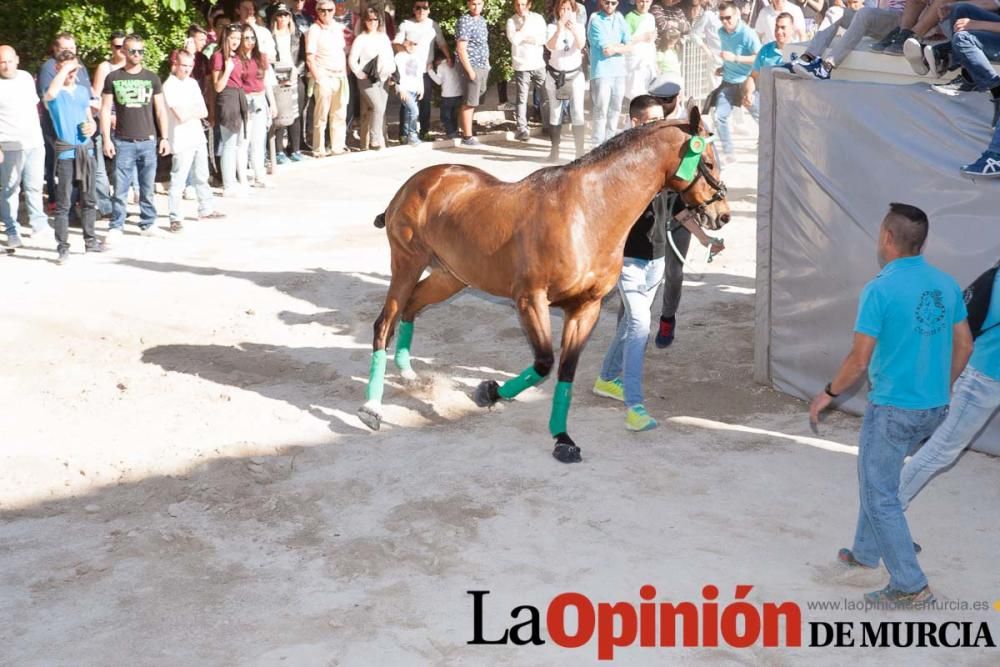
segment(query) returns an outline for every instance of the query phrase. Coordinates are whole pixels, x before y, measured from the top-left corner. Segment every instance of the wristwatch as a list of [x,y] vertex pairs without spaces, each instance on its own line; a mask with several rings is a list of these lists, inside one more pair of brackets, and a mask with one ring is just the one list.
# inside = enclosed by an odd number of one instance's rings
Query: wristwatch
[[832,382],[828,382],[824,388],[824,392],[830,397],[832,398],[836,398],[840,395],[832,392]]

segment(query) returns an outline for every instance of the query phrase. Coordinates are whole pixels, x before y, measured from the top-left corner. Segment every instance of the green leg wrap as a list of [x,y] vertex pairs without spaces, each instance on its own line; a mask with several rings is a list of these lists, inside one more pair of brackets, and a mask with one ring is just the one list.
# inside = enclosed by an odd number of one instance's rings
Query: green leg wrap
[[384,376],[387,362],[387,358],[385,350],[377,350],[373,352],[370,366],[369,381],[366,390],[366,401],[380,403],[382,402],[384,387]]
[[567,418],[572,396],[572,382],[559,381],[556,385],[553,398],[552,410],[549,425],[551,435],[554,437],[559,434],[567,432]]
[[505,382],[499,387],[498,392],[501,397],[505,399],[512,399],[526,389],[536,385],[544,379],[532,366],[525,369],[516,377]]
[[413,322],[400,321],[399,329],[394,358],[394,362],[397,368],[402,371],[408,371],[412,370],[410,359],[410,348],[412,341],[414,326]]

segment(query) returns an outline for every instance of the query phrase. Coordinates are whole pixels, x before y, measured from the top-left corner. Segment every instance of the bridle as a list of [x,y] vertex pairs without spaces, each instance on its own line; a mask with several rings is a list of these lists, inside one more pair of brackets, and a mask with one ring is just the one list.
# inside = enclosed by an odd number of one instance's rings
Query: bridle
[[[727,186],[720,180],[716,179],[712,173],[705,165],[699,154],[699,158],[696,172],[687,185],[683,190],[679,191],[682,201],[685,201],[686,210],[692,211],[697,215],[703,215],[708,206],[725,198],[727,193]],[[693,188],[700,178],[704,178],[708,185],[714,189],[714,194],[707,200],[698,205],[687,204],[684,197],[687,192]],[[682,169],[680,164],[673,177],[684,179],[677,173]]]

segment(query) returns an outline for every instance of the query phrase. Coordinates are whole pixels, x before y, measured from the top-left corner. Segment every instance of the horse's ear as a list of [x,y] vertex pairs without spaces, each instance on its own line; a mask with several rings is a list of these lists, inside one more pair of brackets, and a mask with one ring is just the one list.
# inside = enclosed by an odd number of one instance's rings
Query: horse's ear
[[689,112],[690,132],[693,135],[697,135],[701,133],[702,126],[701,119],[701,115],[698,106],[693,106]]

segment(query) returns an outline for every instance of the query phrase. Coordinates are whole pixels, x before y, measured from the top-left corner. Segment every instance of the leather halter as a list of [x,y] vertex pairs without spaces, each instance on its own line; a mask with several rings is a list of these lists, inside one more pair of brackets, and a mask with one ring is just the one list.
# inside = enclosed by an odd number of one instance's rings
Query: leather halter
[[[715,190],[714,194],[706,201],[697,205],[688,204],[685,202],[686,210],[694,211],[697,215],[702,215],[708,206],[725,198],[727,193],[727,187],[721,180],[717,180],[711,172],[705,165],[703,159],[698,162],[697,172],[694,177],[684,189],[679,192],[683,202],[686,193],[693,188],[700,178],[704,178],[710,187]],[[678,177],[675,171],[674,177]]]

